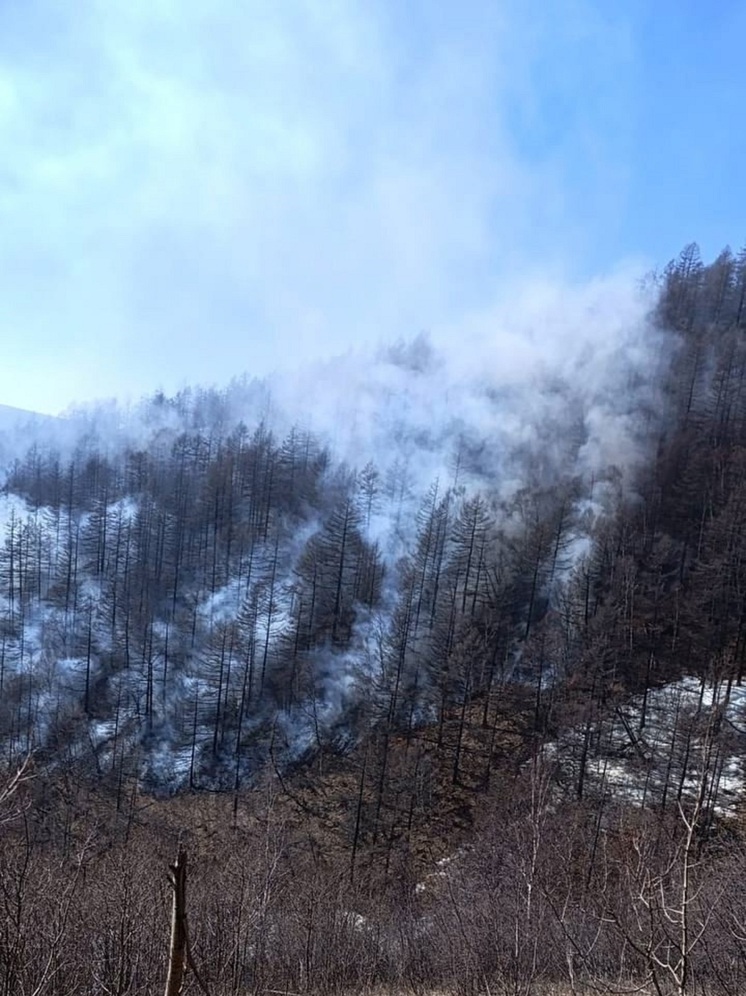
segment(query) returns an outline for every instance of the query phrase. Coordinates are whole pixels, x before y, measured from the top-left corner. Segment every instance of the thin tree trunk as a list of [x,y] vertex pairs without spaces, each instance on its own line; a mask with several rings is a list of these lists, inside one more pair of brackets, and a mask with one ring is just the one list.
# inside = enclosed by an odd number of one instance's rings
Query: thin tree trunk
[[169,880],[173,889],[173,896],[171,934],[169,954],[169,966],[165,992],[165,996],[180,996],[182,990],[185,972],[187,952],[186,907],[186,886],[187,858],[186,851],[180,846],[175,864],[170,866]]
[[165,992],[165,996],[180,996],[183,987],[186,967],[190,968],[204,996],[211,996],[199,972],[192,955],[188,931],[186,902],[187,855],[185,849],[180,846],[175,864],[170,866],[169,880],[173,890],[172,920],[169,953],[169,966]]

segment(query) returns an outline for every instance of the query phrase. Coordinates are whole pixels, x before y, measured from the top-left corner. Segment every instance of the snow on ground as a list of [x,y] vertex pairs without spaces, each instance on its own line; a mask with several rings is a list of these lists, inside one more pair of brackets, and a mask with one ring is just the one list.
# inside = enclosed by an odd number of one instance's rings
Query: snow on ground
[[724,682],[717,684],[686,676],[678,681],[637,696],[602,720],[579,724],[545,749],[549,757],[556,759],[568,790],[576,791],[582,783],[584,793],[592,791],[645,805],[694,797],[704,788],[706,803],[721,814],[733,813],[742,797],[745,783],[743,758],[746,754],[746,687]]

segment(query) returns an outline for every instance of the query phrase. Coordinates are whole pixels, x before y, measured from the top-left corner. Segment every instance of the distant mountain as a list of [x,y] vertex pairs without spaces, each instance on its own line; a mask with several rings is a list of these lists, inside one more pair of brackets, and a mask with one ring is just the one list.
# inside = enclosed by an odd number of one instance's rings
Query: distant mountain
[[0,431],[10,428],[14,428],[20,424],[30,422],[51,421],[54,417],[10,406],[0,404]]
[[9,465],[12,461],[21,456],[41,437],[59,436],[57,430],[62,423],[57,417],[14,407],[0,404],[0,469]]

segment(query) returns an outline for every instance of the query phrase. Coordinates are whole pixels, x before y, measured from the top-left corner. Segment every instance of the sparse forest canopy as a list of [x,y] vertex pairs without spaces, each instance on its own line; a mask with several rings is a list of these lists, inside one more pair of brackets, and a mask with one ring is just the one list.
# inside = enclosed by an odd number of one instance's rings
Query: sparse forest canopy
[[[746,725],[746,253],[725,252],[706,266],[692,244],[656,278],[656,299],[644,332],[657,349],[655,364],[610,357],[623,381],[552,375],[536,382],[536,403],[483,383],[473,399],[501,429],[481,434],[461,418],[428,423],[380,415],[387,447],[343,461],[323,434],[262,419],[240,421],[241,404],[262,393],[256,383],[150,398],[137,413],[139,431],[110,436],[91,419],[87,434],[61,447],[38,432],[32,446],[8,467],[0,503],[0,742],[10,788],[0,791],[0,892],[8,915],[0,933],[0,992],[151,992],[168,930],[161,874],[181,833],[188,837],[196,876],[191,931],[215,992],[361,990],[376,986],[523,993],[549,984],[656,992],[737,994],[746,988],[743,894],[743,767]],[[384,358],[403,380],[442,376],[427,341]]]

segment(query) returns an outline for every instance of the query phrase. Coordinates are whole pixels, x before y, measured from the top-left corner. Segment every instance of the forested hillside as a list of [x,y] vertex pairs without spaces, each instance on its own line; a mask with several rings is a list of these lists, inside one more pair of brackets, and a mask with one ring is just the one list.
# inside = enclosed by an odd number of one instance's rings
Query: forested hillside
[[161,869],[178,839],[189,841],[198,873],[190,927],[215,993],[361,991],[374,986],[528,994],[549,985],[617,991],[736,994],[746,987],[742,888],[746,641],[746,256],[724,252],[706,267],[692,244],[656,279],[649,317],[615,349],[606,347],[517,385],[480,377],[447,392],[439,353],[423,337],[378,356],[356,422],[345,409],[335,435],[276,410],[268,386],[248,381],[76,416],[84,431],[39,430],[8,468],[0,504],[0,746],[10,772],[30,754],[28,776],[4,802],[0,883],[8,921],[0,930],[1,992],[150,992],[165,957],[166,911]]
[[[0,506],[4,530],[1,558],[0,738],[13,754],[34,749],[119,782],[130,776],[161,793],[183,788],[240,788],[262,771],[270,745],[280,767],[335,743],[342,752],[383,722],[397,733],[444,720],[446,713],[515,679],[537,685],[536,723],[543,722],[543,695],[565,668],[539,624],[554,619],[598,530],[632,486],[632,476],[663,430],[657,374],[665,338],[650,322],[621,338],[640,355],[625,356],[620,347],[589,359],[581,341],[575,365],[538,372],[528,383],[490,378],[448,382],[442,359],[424,336],[386,351],[365,372],[370,383],[347,400],[341,383],[333,435],[290,424],[264,384],[239,380],[224,390],[187,390],[171,400],[159,394],[133,410],[87,411],[45,433],[10,466]],[[636,345],[645,332],[658,353]]]

